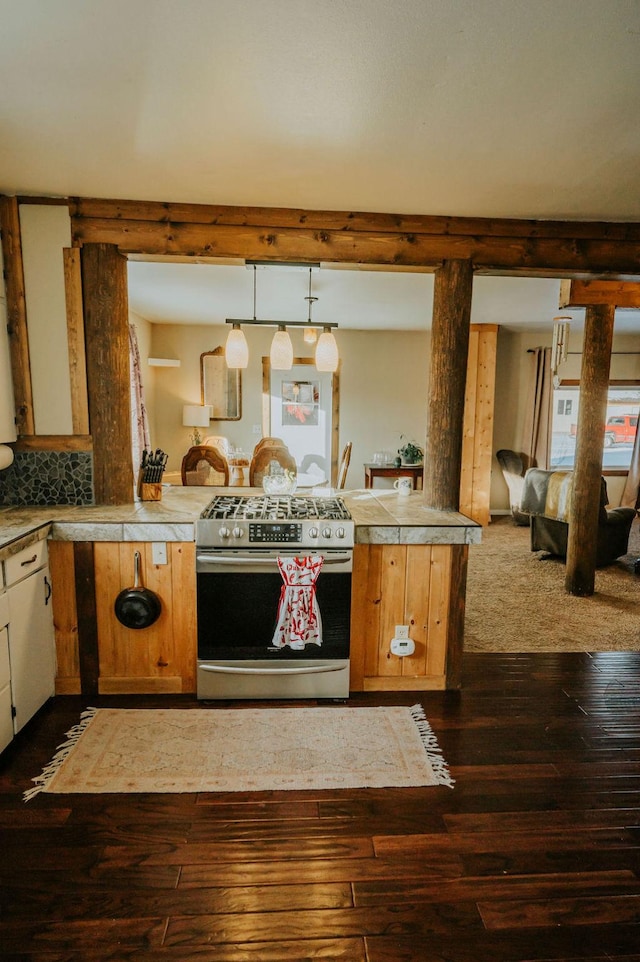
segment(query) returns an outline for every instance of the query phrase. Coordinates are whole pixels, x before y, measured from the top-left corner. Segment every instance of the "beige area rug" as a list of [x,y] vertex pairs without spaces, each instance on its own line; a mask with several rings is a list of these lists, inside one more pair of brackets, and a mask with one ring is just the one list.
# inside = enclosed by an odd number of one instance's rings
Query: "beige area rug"
[[596,592],[590,599],[570,596],[564,589],[565,568],[564,561],[530,550],[530,532],[528,527],[516,527],[509,518],[499,518],[483,531],[483,544],[470,547],[465,629],[465,650],[479,652],[639,651],[640,647],[640,576],[633,573],[633,564],[640,555],[640,528],[637,520],[633,525],[628,554],[609,567],[597,569],[595,581]]
[[220,792],[454,785],[433,733],[421,706],[404,707],[350,708],[142,709],[88,709],[50,763],[24,797],[26,802],[39,792],[64,793],[131,793]]

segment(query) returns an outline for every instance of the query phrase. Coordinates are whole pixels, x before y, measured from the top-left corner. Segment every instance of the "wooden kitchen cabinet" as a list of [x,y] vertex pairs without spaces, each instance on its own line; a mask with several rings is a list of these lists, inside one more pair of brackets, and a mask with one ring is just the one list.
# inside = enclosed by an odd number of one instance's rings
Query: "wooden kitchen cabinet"
[[[464,603],[468,546],[459,544],[426,545],[360,544],[354,548],[351,630],[351,691],[431,690],[458,687],[464,627]],[[391,654],[389,646],[397,625],[409,625],[409,636],[415,643],[415,654],[401,657]]]
[[[98,542],[80,547],[69,542],[52,542],[52,560],[56,605],[54,612],[59,667],[56,688],[59,693],[91,692],[93,675],[98,693],[195,693],[196,638],[195,543],[166,542],[167,564],[154,564],[151,542]],[[134,553],[140,551],[142,583],[160,596],[162,611],[157,621],[146,629],[128,629],[117,620],[113,606],[119,592],[134,585]],[[94,593],[87,603],[86,590]],[[58,581],[64,583],[58,591]],[[75,586],[83,586],[80,593]]]
[[54,693],[55,665],[54,631],[51,604],[52,589],[47,559],[46,541],[37,541],[3,561],[5,591],[0,597],[0,748],[4,747]]

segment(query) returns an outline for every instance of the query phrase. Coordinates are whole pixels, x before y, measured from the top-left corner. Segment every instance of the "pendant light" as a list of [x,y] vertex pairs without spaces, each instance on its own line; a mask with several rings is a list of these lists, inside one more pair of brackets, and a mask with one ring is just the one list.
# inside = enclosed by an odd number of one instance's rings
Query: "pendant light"
[[277,370],[291,370],[293,362],[293,349],[291,340],[285,325],[279,325],[277,330],[273,338],[270,351],[270,360],[272,369]]
[[[253,319],[226,318],[226,323],[231,325],[225,347],[225,358],[228,367],[233,369],[244,368],[248,366],[249,355],[247,342],[242,329],[243,325],[254,325],[269,326],[277,328],[271,344],[270,355],[271,368],[275,370],[291,370],[293,363],[293,348],[288,328],[301,326],[304,330],[304,340],[311,344],[316,343],[316,366],[319,371],[335,372],[339,364],[338,348],[332,330],[339,325],[334,322],[326,322],[321,325],[323,332],[319,338],[311,320],[312,304],[319,299],[311,294],[311,276],[313,268],[318,269],[319,265],[283,264],[256,261],[246,263],[247,268],[252,267],[254,272],[253,292],[254,302]],[[256,271],[257,267],[268,268],[289,268],[299,270],[303,268],[309,270],[309,295],[305,298],[308,302],[308,316],[307,321],[258,320],[256,316]]]
[[[233,322],[232,327],[228,335],[225,347],[225,357],[228,369],[246,369],[248,366],[249,354],[247,341],[241,327],[240,323]],[[256,268],[254,264],[253,291],[253,319],[256,320]]]
[[330,327],[325,326],[318,340],[315,355],[315,362],[317,370],[323,372],[334,372],[338,369],[339,357],[337,343]]
[[304,342],[308,344],[315,344],[318,338],[317,330],[311,325],[311,316],[312,304],[319,299],[311,295],[312,270],[310,267],[309,272],[309,295],[305,298],[308,302],[308,326],[305,328],[303,338]]
[[233,324],[232,328],[228,335],[225,347],[225,357],[228,368],[235,369],[246,369],[248,366],[249,353],[246,338],[239,324]]

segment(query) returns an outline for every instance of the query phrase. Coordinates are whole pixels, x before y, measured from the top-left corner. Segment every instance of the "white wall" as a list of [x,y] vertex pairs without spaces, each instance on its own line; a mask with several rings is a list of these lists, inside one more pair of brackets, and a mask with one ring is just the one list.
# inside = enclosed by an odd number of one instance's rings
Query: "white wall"
[[23,261],[35,432],[42,435],[73,434],[63,256],[63,248],[71,246],[71,233],[68,206],[52,205],[24,204],[19,207]]

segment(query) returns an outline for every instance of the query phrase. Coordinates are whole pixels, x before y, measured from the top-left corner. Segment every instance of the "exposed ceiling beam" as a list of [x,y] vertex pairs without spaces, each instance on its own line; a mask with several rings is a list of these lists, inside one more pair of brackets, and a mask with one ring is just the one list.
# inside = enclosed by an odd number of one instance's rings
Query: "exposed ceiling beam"
[[623,282],[615,280],[563,280],[560,287],[559,308],[585,307],[595,305],[600,305],[636,309],[640,308],[640,282]]

